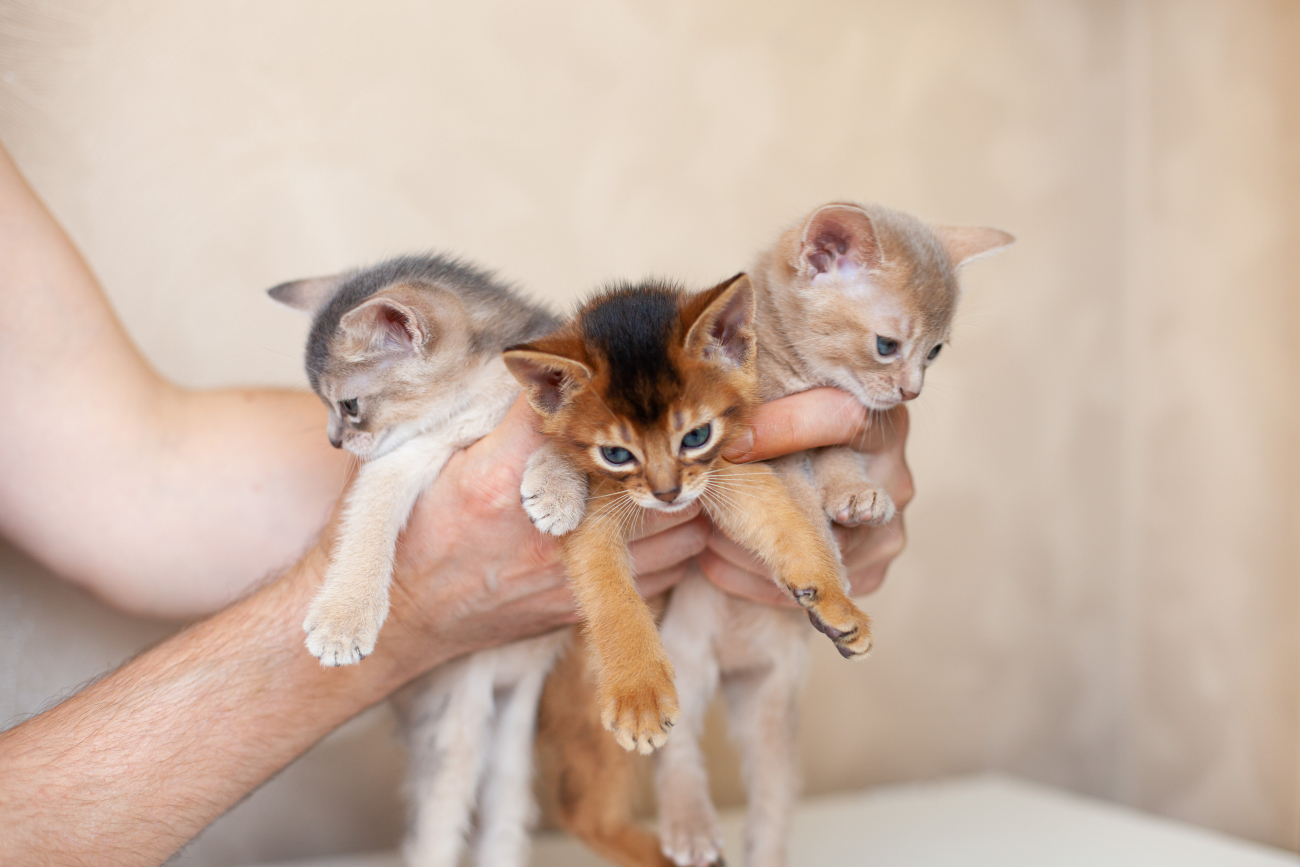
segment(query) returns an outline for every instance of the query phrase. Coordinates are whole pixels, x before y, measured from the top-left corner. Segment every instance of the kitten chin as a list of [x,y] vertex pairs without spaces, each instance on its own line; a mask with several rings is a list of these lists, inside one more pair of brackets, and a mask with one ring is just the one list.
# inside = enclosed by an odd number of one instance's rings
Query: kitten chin
[[[418,496],[437,478],[450,455],[494,430],[518,396],[518,386],[499,359],[503,346],[538,336],[555,327],[553,319],[480,270],[443,256],[400,258],[363,271],[285,284],[270,291],[274,298],[314,314],[306,365],[313,388],[330,409],[329,440],[364,460],[346,494],[323,584],[305,614],[306,647],[327,666],[357,664],[374,649],[387,613],[395,542]],[[405,688],[397,703],[405,709],[413,815],[405,847],[409,864],[456,864],[468,829],[476,830],[475,862],[483,867],[523,867],[527,864],[528,828],[532,814],[531,763],[535,714],[545,676],[568,637],[562,631],[466,656],[435,669]]]
[[834,385],[851,393],[867,409],[883,411],[917,397],[922,391],[925,373],[947,341],[960,295],[958,273],[966,264],[1002,249],[1015,241],[1010,234],[991,228],[930,226],[912,216],[877,205],[833,203],[819,207],[781,235],[775,244],[759,257],[753,272],[760,311],[758,323],[764,395],[773,397],[821,385]]
[[[797,705],[807,666],[806,630],[796,613],[727,595],[695,570],[673,590],[660,630],[675,673],[681,712],[676,732],[665,744],[656,766],[660,839],[654,840],[632,820],[630,791],[633,770],[625,757],[607,749],[599,739],[596,704],[572,651],[546,686],[557,722],[541,732],[539,750],[563,757],[548,779],[564,782],[560,823],[607,857],[627,867],[722,863],[721,837],[697,740],[719,682],[724,686],[733,731],[743,750],[749,799],[746,863],[784,865],[788,823],[798,786]],[[1009,245],[1012,236],[994,229],[927,226],[912,217],[877,206],[830,204],[812,211],[760,256],[753,272],[757,304],[759,387],[766,400],[829,384],[846,390],[870,411],[885,411],[920,394],[925,371],[947,339],[959,295],[957,274],[965,264]],[[773,462],[786,487],[829,538],[831,520],[847,525],[888,523],[896,513],[887,493],[870,479],[863,456],[845,447],[829,447]],[[544,530],[561,534],[577,525],[584,512],[587,487],[575,483],[564,462],[541,452],[525,477],[525,507]],[[813,624],[830,636],[838,631],[816,617]]]
[[[592,506],[564,542],[564,558],[596,658],[601,722],[625,749],[648,753],[663,745],[679,713],[672,668],[650,613],[636,589],[626,544],[644,509],[677,510],[697,499],[720,529],[772,566],[773,574],[845,656],[861,656],[871,648],[870,622],[845,595],[845,580],[830,537],[792,497],[766,464],[732,465],[720,456],[745,427],[759,401],[752,283],[742,274],[697,295],[654,282],[605,290],[582,306],[572,321],[548,337],[510,349],[504,358],[539,415],[552,452],[585,474]],[[521,494],[530,510],[548,497],[546,480],[534,490],[527,476]],[[548,454],[529,468],[554,464]]]

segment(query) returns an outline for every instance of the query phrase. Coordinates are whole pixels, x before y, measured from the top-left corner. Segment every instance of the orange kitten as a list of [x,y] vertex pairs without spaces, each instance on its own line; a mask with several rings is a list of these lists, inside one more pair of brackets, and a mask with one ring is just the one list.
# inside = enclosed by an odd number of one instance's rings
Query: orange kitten
[[564,557],[597,662],[601,720],[624,748],[647,753],[663,744],[679,713],[672,668],[648,608],[636,591],[627,549],[628,538],[643,511],[677,512],[698,500],[716,524],[771,565],[774,573],[848,656],[863,654],[870,648],[869,620],[848,599],[843,573],[828,534],[798,506],[768,466],[734,466],[720,457],[723,449],[742,432],[758,402],[757,357],[753,327],[754,295],[749,277],[741,275],[694,296],[674,287],[653,282],[608,290],[585,304],[572,321],[553,334],[506,351],[505,360],[540,416],[554,455],[583,472],[593,506],[565,541]]
[[[966,263],[1010,245],[1012,237],[996,229],[931,227],[907,215],[877,206],[830,204],[817,209],[787,231],[758,260],[752,273],[757,301],[758,383],[765,401],[829,384],[846,390],[870,411],[885,410],[920,394],[926,368],[937,358],[947,338],[960,293],[956,273]],[[744,864],[768,867],[784,864],[788,820],[797,787],[797,700],[805,677],[807,631],[797,613],[726,595],[696,571],[674,590],[662,623],[662,639],[675,669],[681,709],[679,729],[657,758],[661,850],[679,866],[721,863],[721,841],[699,744],[705,711],[719,685],[724,686],[733,730],[744,752],[749,805]],[[806,513],[820,517],[820,529],[829,537],[829,519],[845,525],[888,523],[896,511],[887,493],[868,478],[865,456],[845,447],[830,447],[769,462]],[[590,788],[569,790],[560,815],[566,825],[603,852],[614,842],[625,843],[613,857],[627,867],[663,864],[657,856],[646,856],[629,813],[627,793],[610,790],[627,774],[610,773],[590,778]],[[584,510],[586,491],[565,476],[554,457],[540,452],[524,481],[525,506],[540,528],[562,532]],[[574,665],[566,664],[547,683],[545,695],[562,691],[558,678],[573,677]],[[569,710],[570,725],[580,729],[582,716]]]

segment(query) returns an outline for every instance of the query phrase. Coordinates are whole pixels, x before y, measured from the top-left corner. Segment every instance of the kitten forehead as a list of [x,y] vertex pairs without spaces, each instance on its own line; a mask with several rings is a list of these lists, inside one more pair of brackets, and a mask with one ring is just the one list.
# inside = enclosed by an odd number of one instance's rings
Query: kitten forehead
[[584,340],[603,357],[608,375],[607,398],[612,410],[638,425],[647,425],[664,415],[671,397],[679,393],[682,385],[677,368],[670,355],[676,334],[680,329],[679,305],[684,293],[678,287],[649,283],[633,287],[619,287],[601,294],[584,306],[579,315]]

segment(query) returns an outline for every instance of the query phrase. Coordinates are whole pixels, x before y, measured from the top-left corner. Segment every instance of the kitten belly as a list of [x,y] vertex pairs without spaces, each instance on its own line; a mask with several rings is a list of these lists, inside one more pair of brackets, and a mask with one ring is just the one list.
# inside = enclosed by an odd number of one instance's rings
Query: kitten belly
[[807,615],[802,609],[779,607],[754,602],[725,593],[710,583],[708,587],[718,598],[719,622],[715,638],[715,652],[722,674],[737,673],[766,666],[773,661],[788,657],[791,648],[806,644],[812,632],[808,627]]

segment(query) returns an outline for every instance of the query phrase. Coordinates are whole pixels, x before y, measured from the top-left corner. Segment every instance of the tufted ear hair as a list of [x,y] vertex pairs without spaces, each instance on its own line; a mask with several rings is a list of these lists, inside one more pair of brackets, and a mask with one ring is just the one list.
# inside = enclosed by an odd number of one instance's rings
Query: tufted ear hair
[[280,284],[268,290],[268,295],[274,300],[289,307],[313,314],[325,306],[351,274],[347,272],[330,276],[304,279]]
[[432,339],[432,329],[413,308],[393,298],[380,295],[371,298],[349,311],[340,319],[340,328],[369,351],[379,353],[407,353],[423,349]]
[[535,341],[507,348],[503,354],[504,363],[523,387],[526,398],[530,404],[541,416],[548,417],[554,415],[574,393],[590,383],[594,375],[590,367],[573,356],[580,355],[580,348],[561,338],[545,337]]
[[755,294],[748,274],[740,273],[718,285],[699,294],[683,311],[689,325],[684,344],[687,352],[702,358],[714,358],[737,367],[744,367],[755,361],[756,337],[753,325],[755,316]]
[[810,282],[822,275],[841,275],[854,280],[864,271],[870,271],[882,265],[883,257],[872,219],[861,207],[845,204],[827,204],[816,211],[805,221],[796,266]]
[[938,226],[933,229],[942,242],[953,267],[960,268],[970,262],[1001,251],[1014,243],[1016,238],[1008,233],[994,228],[982,227],[966,227]]

